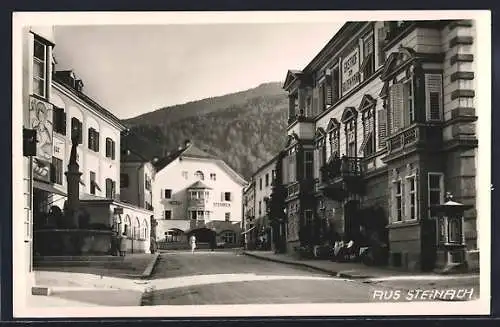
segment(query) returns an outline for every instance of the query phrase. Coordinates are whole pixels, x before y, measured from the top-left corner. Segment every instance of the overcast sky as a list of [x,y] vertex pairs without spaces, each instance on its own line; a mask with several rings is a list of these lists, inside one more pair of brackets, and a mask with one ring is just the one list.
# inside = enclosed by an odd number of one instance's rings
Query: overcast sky
[[288,69],[303,69],[338,30],[342,23],[226,24],[188,25],[138,25],[56,26],[55,33],[57,69],[73,69],[84,81],[84,92],[93,98],[120,118],[128,118],[163,107],[252,88],[264,82],[283,81]]

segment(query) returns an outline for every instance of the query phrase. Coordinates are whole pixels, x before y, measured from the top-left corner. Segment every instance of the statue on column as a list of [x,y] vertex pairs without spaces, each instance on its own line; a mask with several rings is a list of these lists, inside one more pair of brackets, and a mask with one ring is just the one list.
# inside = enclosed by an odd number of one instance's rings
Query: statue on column
[[75,130],[72,134],[71,141],[72,141],[72,145],[69,162],[69,165],[76,164],[77,166],[77,147],[79,143],[79,133],[76,131]]

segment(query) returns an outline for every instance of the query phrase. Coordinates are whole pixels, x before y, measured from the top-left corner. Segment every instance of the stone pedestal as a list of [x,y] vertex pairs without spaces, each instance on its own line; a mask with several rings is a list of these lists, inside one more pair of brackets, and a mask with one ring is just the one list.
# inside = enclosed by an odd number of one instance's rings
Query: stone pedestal
[[67,217],[71,217],[74,226],[78,228],[78,221],[77,212],[80,206],[79,193],[79,187],[80,179],[82,174],[79,170],[78,164],[68,164],[68,170],[65,174],[67,179],[67,197],[68,195],[67,204],[67,211],[66,213]]

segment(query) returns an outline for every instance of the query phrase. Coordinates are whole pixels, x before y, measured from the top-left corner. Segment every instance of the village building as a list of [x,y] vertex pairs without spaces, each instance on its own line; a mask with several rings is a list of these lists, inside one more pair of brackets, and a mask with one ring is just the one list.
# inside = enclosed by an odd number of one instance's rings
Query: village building
[[156,172],[153,184],[153,198],[154,216],[157,221],[156,234],[159,245],[174,247],[178,246],[182,247],[187,245],[187,239],[194,234],[200,244],[208,244],[213,241],[212,237],[215,236],[216,244],[228,246],[239,246],[243,214],[243,191],[246,181],[222,160],[199,148],[190,141],[186,141],[184,145],[164,158],[157,160],[154,164]]
[[466,210],[463,219],[450,220],[447,225],[431,214],[431,207],[444,203],[447,191],[454,195],[454,200],[474,207],[476,198],[477,141],[475,129],[476,114],[475,101],[476,41],[474,23],[470,21],[410,21],[376,22],[347,22],[304,69],[288,71],[283,88],[289,93],[288,140],[283,150],[283,182],[286,187],[287,237],[287,251],[294,251],[300,246],[320,244],[326,240],[353,240],[360,242],[370,236],[389,246],[388,265],[411,270],[428,270],[443,266],[447,262],[472,262],[478,253],[476,209]]

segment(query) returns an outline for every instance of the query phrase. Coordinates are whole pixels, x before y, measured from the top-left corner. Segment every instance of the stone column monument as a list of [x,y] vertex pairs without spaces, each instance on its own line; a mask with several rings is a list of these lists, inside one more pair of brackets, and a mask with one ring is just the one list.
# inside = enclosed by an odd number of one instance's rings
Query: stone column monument
[[77,162],[77,149],[79,137],[78,132],[72,134],[72,146],[69,160],[68,169],[65,173],[67,180],[67,214],[66,212],[67,219],[72,219],[72,225],[77,228],[79,227],[78,216],[78,209],[80,208],[79,193],[79,185],[82,172],[79,171],[79,166]]

